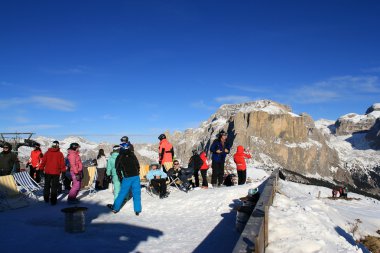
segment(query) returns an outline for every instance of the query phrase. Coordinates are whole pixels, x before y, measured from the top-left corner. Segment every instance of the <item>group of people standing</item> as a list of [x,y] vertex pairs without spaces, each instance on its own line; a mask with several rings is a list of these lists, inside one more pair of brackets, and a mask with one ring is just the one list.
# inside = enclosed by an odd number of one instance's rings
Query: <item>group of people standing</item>
[[[67,199],[68,203],[78,203],[77,198],[81,185],[83,167],[79,152],[80,147],[79,143],[71,143],[68,149],[68,153],[66,159],[60,149],[58,141],[54,141],[47,152],[43,154],[38,143],[36,143],[30,157],[28,164],[30,168],[30,176],[39,183],[43,172],[45,180],[44,191],[44,201],[53,205],[57,204],[58,189],[60,185],[60,177],[69,191]],[[110,156],[107,160],[103,149],[100,149],[97,158],[97,169],[98,177],[96,186],[99,190],[109,187],[104,184],[106,178],[113,183],[114,203],[108,205],[114,213],[119,212],[126,200],[132,196],[135,214],[139,215],[142,209],[141,204],[140,165],[138,160],[134,153],[134,148],[127,136],[122,136],[120,145],[115,145]],[[192,187],[200,187],[199,172],[202,178],[202,189],[208,189],[207,172],[210,166],[205,152],[194,150],[186,168],[180,166],[179,161],[174,159],[174,147],[167,139],[165,134],[161,134],[158,138],[160,140],[159,147],[159,162],[150,165],[150,170],[146,176],[152,186],[162,199],[169,195],[166,189],[168,178],[179,178],[183,183],[183,190],[187,191]],[[230,152],[230,146],[227,140],[227,133],[223,130],[218,133],[217,137],[210,146],[212,175],[211,180],[212,187],[220,187],[223,183],[226,157]],[[244,184],[246,180],[246,164],[245,159],[252,157],[242,146],[238,146],[234,159],[237,168],[238,178],[238,184]],[[9,164],[18,157],[12,156],[10,145],[5,144],[0,155],[0,175],[6,175],[12,173]],[[194,182],[188,180],[194,176]]]

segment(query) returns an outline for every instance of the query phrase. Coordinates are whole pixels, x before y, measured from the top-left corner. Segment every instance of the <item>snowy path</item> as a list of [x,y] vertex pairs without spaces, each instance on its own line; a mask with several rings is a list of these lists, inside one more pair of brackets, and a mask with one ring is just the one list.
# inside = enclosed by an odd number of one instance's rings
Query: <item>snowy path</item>
[[[166,199],[153,198],[143,191],[142,197],[143,211],[139,217],[135,216],[133,211],[132,202],[128,202],[118,214],[113,214],[105,205],[114,199],[109,190],[99,192],[93,197],[84,197],[80,206],[90,208],[86,214],[86,232],[79,234],[69,234],[64,232],[64,214],[59,211],[68,205],[64,202],[59,202],[57,206],[51,206],[44,203],[38,203],[22,209],[7,211],[0,213],[0,244],[2,253],[13,252],[44,252],[51,251],[55,253],[62,252],[179,252],[231,252],[239,236],[235,229],[235,223],[236,211],[232,210],[237,199],[246,195],[249,188],[257,187],[260,182],[247,185],[205,190],[197,190],[187,193],[175,191]],[[265,172],[259,170],[254,173],[258,178],[262,179]]]

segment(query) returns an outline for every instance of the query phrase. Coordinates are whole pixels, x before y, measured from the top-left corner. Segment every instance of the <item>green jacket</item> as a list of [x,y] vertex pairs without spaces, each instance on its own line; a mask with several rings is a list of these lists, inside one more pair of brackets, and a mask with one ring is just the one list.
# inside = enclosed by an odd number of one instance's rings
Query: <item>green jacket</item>
[[117,177],[117,171],[116,173],[115,163],[116,159],[119,154],[120,153],[115,152],[111,154],[111,158],[110,156],[107,163],[107,168],[106,172],[107,176]]

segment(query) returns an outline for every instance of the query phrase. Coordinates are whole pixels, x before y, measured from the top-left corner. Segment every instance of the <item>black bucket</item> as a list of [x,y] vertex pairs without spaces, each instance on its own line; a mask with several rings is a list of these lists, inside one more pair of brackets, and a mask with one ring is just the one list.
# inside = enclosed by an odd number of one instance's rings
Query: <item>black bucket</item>
[[243,231],[246,224],[249,219],[252,212],[254,208],[253,206],[240,206],[237,208],[236,225],[236,230],[240,233]]
[[70,208],[65,208],[61,210],[65,215],[65,231],[69,233],[80,233],[85,231],[85,211],[87,211],[87,207],[68,207]]

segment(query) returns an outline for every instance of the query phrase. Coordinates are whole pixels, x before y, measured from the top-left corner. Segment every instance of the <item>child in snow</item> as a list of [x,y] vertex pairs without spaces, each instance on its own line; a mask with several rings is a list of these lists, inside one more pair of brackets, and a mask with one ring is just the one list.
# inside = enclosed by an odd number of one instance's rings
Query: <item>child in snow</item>
[[236,154],[234,156],[234,161],[236,164],[238,176],[238,185],[240,185],[245,184],[246,180],[246,163],[245,159],[250,158],[251,158],[251,155],[247,152],[245,151],[243,146],[239,146],[238,145]]

